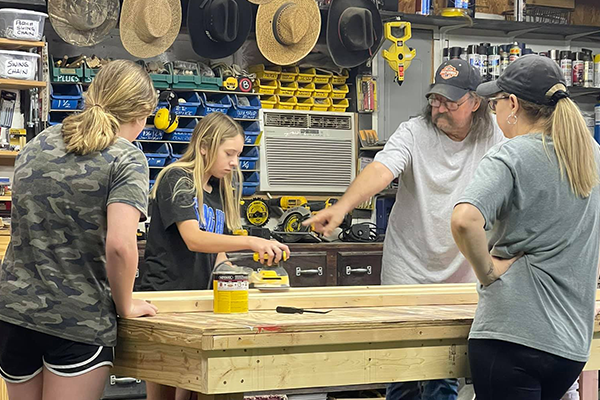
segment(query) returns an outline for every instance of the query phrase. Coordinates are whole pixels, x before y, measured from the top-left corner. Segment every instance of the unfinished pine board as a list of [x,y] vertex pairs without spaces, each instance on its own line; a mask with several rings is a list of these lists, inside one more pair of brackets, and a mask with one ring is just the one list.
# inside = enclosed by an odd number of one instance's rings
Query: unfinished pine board
[[[155,317],[120,320],[115,373],[188,389],[208,395],[221,395],[305,388],[381,384],[392,382],[462,377],[469,376],[467,353],[467,337],[476,309],[476,303],[464,304],[475,292],[475,285],[424,285],[420,287],[385,287],[305,289],[283,293],[252,293],[257,306],[271,309],[259,309],[238,315],[215,315],[211,311],[160,313]],[[332,309],[330,314],[277,314],[271,307],[285,301],[301,302],[306,297],[319,299],[321,309]],[[191,301],[204,302],[209,294],[205,292],[179,293],[172,297],[167,293],[153,293],[152,302],[188,307]],[[596,322],[591,357],[585,370],[600,370],[600,325]],[[351,298],[356,298],[370,306],[341,307]],[[455,303],[429,304],[444,300]],[[381,300],[389,297],[392,301]]]

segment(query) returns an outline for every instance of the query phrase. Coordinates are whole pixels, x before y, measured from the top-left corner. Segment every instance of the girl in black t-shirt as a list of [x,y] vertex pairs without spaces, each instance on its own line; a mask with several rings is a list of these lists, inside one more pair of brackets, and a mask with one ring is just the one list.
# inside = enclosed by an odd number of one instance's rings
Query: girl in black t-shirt
[[[285,250],[289,255],[289,247],[277,242],[249,236],[234,236],[223,234],[241,228],[240,206],[242,177],[238,165],[238,158],[244,146],[244,134],[242,128],[230,117],[221,113],[213,113],[200,121],[194,130],[189,146],[181,159],[163,169],[157,179],[151,195],[152,203],[150,224],[145,255],[147,269],[142,278],[141,290],[207,290],[212,269],[227,258],[225,252],[249,250],[259,253],[261,259],[266,258],[269,265],[279,262]],[[171,398],[174,388],[152,383],[147,383],[148,400]],[[188,398],[182,389],[178,389],[177,398]]]

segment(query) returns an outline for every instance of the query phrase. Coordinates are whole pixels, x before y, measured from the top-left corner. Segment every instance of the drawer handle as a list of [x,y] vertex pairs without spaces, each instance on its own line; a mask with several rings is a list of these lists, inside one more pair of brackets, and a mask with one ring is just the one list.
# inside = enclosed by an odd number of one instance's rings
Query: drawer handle
[[315,275],[322,276],[323,274],[323,268],[319,267],[315,269],[308,269],[302,270],[301,267],[296,267],[296,276],[309,275]]
[[350,266],[346,266],[346,275],[350,275],[353,273],[366,273],[367,275],[371,275],[372,273],[372,268],[370,265],[365,268],[356,268],[354,269]]
[[132,384],[133,383],[140,384],[141,380],[133,378],[128,378],[126,377],[122,378],[118,378],[114,375],[110,375],[110,384],[111,386],[118,385]]

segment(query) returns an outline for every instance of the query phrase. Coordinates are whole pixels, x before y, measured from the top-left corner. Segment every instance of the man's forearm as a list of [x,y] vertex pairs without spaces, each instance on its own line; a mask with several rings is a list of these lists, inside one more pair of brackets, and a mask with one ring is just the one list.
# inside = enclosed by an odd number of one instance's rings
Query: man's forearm
[[385,166],[375,160],[363,170],[349,187],[344,195],[338,203],[348,214],[357,206],[383,190],[394,180],[394,174]]

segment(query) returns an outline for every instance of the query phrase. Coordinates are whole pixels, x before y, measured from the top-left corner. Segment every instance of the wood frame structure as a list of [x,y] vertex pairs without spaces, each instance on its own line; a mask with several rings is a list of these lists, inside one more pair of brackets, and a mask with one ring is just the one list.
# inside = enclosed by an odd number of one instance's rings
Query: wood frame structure
[[[467,338],[476,307],[477,297],[475,284],[445,284],[437,285],[298,288],[282,293],[262,293],[254,290],[250,294],[250,313],[241,315],[220,315],[212,313],[212,291],[136,293],[136,297],[145,299],[159,306],[160,313],[157,317],[120,320],[116,367],[117,374],[184,388],[200,393],[204,397],[241,397],[243,393],[271,391],[280,393],[290,389],[345,386],[447,378],[468,377]],[[333,309],[330,314],[277,314],[274,310],[277,305],[319,309]],[[596,324],[591,357],[585,370],[600,370],[600,325]]]

